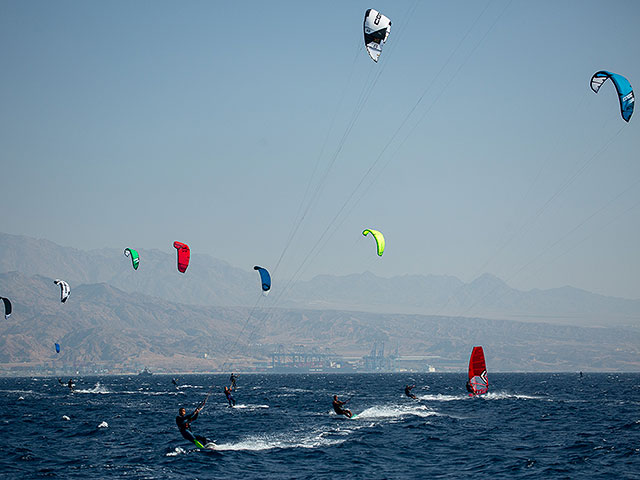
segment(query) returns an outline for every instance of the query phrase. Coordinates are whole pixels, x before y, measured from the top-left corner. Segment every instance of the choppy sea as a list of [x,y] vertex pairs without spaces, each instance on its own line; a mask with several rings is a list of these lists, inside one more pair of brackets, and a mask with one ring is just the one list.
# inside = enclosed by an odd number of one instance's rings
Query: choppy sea
[[[226,375],[194,375],[179,377],[177,389],[169,376],[116,376],[75,378],[76,388],[72,394],[54,378],[0,378],[0,403],[3,412],[0,431],[0,479],[59,478],[224,479],[447,478],[635,478],[640,479],[640,374],[531,374],[489,374],[490,394],[470,399],[465,392],[465,374],[387,374],[239,375],[235,409],[228,407],[221,387],[229,382]],[[212,393],[198,420],[192,424],[194,433],[207,436],[217,444],[215,451],[201,451],[181,438],[174,421],[180,405],[193,410],[213,385]],[[331,395],[350,400],[348,406],[358,417],[350,420],[332,413]],[[416,401],[403,395],[404,384],[415,384]]]

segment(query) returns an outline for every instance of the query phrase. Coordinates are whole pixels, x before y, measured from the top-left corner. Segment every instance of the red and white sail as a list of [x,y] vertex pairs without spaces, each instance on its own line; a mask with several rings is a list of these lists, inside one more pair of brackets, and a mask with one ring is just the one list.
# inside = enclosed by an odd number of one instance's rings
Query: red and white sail
[[474,395],[486,394],[488,390],[488,383],[487,372],[483,348],[480,346],[475,346],[472,351],[469,363],[469,373],[468,371],[469,381]]

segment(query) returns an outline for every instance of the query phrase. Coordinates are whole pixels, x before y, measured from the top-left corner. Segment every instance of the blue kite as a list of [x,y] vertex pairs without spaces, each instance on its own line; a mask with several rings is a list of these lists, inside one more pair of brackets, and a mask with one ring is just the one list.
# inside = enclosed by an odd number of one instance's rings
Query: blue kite
[[262,289],[265,294],[270,290],[271,286],[271,277],[269,273],[265,268],[258,266],[254,266],[254,270],[258,271],[260,275],[262,284]]
[[590,84],[592,90],[597,93],[602,85],[606,82],[607,79],[611,79],[616,88],[619,99],[622,118],[628,123],[634,111],[634,94],[630,83],[626,78],[621,75],[603,70],[597,72],[592,76]]

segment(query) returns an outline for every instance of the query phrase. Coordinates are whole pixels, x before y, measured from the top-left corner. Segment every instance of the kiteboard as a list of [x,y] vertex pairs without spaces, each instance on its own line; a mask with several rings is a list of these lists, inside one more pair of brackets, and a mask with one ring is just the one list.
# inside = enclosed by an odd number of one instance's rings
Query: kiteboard
[[197,440],[194,440],[194,444],[199,448],[202,449],[213,450],[215,449],[217,445],[215,443],[211,442],[207,442],[207,443],[203,445],[202,443]]

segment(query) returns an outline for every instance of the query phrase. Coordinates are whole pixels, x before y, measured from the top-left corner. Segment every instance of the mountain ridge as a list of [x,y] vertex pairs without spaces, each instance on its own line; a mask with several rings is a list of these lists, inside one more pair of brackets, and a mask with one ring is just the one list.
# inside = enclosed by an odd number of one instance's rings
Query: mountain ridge
[[[523,321],[540,321],[581,325],[640,325],[640,300],[606,296],[569,286],[523,291],[512,288],[497,276],[485,273],[467,283],[453,276],[428,274],[380,277],[366,271],[340,276],[322,274],[293,284],[279,301],[273,300],[279,287],[287,283],[284,279],[273,278],[272,295],[264,301],[265,305],[286,308],[350,310],[378,313],[399,313],[428,315],[475,316]],[[175,252],[152,249],[139,249],[141,261],[138,271],[132,270],[130,259],[123,255],[123,249],[104,248],[87,251],[61,246],[47,240],[0,233],[0,272],[19,271],[25,274],[40,274],[55,278],[62,278],[72,284],[105,282],[129,293],[136,292],[176,301],[182,304],[228,307],[245,307],[255,304],[259,283],[256,273],[249,267],[245,270],[205,254],[192,253],[191,263],[185,275],[177,273]]]

